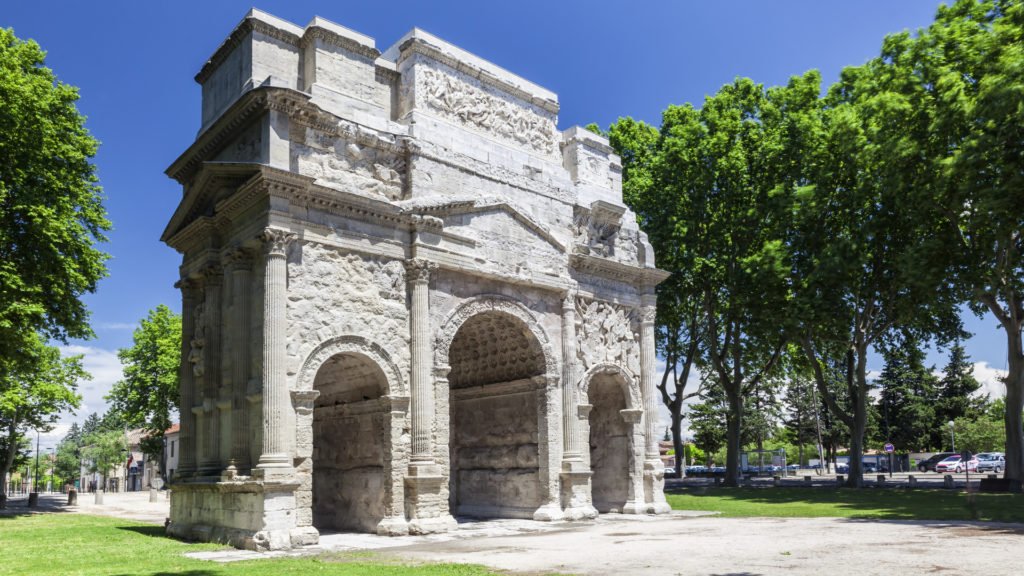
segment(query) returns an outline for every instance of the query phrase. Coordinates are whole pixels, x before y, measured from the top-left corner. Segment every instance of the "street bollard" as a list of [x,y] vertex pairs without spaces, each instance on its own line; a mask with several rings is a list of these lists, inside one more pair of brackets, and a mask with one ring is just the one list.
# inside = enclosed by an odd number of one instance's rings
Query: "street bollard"
[[812,482],[812,477],[809,475],[805,475],[803,478],[805,484],[811,484]]
[[877,475],[877,484],[882,485],[884,484],[886,480],[886,476],[884,474],[881,474]]
[[149,502],[157,502],[158,500],[158,491],[154,488],[150,488],[149,493]]
[[27,505],[28,507],[33,508],[38,506],[38,496],[39,496],[38,492],[31,492],[29,495]]
[[7,500],[7,496],[4,492],[0,492],[0,510],[5,509],[6,509]]
[[845,479],[844,475],[838,475],[837,474],[836,479],[837,484],[841,486],[845,483]]
[[914,475],[909,475],[908,478],[908,483],[910,487],[915,487],[917,484],[917,479]]
[[774,476],[773,477],[773,486],[777,487],[780,486],[780,476],[776,475]]
[[955,488],[953,476],[951,475],[945,475],[944,478],[944,488]]
[[94,504],[99,505],[103,505],[103,490],[97,489],[94,493]]
[[77,501],[78,497],[77,491],[73,489],[68,491],[68,495],[67,506],[73,506],[77,505]]

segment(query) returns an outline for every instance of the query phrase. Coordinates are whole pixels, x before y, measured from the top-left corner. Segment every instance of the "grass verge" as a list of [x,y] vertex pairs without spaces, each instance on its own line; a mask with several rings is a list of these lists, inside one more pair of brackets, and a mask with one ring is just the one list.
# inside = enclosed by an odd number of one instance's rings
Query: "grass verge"
[[666,495],[673,509],[688,510],[714,511],[728,517],[833,517],[902,520],[970,520],[1024,523],[1024,495],[985,493],[966,494],[958,491],[933,490],[815,488],[682,488]]
[[19,516],[0,516],[0,575],[99,575],[166,576],[173,575],[196,576],[283,576],[311,574],[337,576],[360,575],[383,576],[485,576],[498,574],[479,566],[450,564],[406,565],[390,559],[375,560],[371,554],[337,554],[320,557],[276,558],[223,564],[184,557],[185,552],[217,550],[225,547],[212,544],[189,544],[164,536],[162,527],[114,518],[62,513],[49,513]]

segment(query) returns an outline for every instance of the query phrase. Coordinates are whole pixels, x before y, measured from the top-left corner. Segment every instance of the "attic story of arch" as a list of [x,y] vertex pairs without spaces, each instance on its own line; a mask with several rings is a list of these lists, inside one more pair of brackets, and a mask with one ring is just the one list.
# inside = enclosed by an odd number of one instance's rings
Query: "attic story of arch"
[[457,530],[456,517],[586,520],[600,513],[667,514],[657,439],[654,376],[654,289],[667,275],[655,267],[651,246],[621,199],[621,163],[604,138],[579,128],[557,130],[558,96],[417,28],[381,53],[373,39],[318,17],[302,27],[254,9],[246,15],[196,76],[203,89],[201,127],[195,141],[166,171],[185,191],[161,239],[181,253],[183,327],[180,458],[173,482],[170,533],[264,551],[316,544],[322,531],[353,530],[389,535]]

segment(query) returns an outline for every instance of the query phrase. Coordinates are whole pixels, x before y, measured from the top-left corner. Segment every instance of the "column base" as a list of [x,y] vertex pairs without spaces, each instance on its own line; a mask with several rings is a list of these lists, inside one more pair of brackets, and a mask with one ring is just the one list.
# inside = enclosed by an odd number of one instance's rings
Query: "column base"
[[622,514],[630,514],[639,515],[648,513],[648,507],[646,503],[634,501],[627,501],[622,509]]
[[439,468],[433,464],[410,465],[405,482],[405,511],[408,518],[408,534],[427,534],[451,531],[457,529],[457,523],[450,513],[447,500],[442,498],[440,488],[446,480],[439,472]]
[[533,520],[538,521],[560,521],[565,519],[565,515],[561,507],[556,503],[549,503],[542,506],[535,511],[533,515]]
[[561,490],[563,513],[563,518],[570,521],[595,519],[598,515],[598,511],[592,506],[591,491],[591,482],[592,472],[584,466],[583,461],[564,461],[562,465],[564,471],[560,474],[561,482]]
[[644,484],[645,500],[647,504],[649,514],[667,514],[672,510],[666,499],[664,493],[664,469],[660,460],[645,462],[644,469]]
[[393,517],[386,517],[379,522],[376,528],[376,534],[380,536],[402,536],[410,534],[409,524],[402,515]]
[[315,528],[311,526],[307,526],[290,529],[290,536],[291,546],[294,548],[306,546],[312,546],[318,544],[319,540],[319,531]]

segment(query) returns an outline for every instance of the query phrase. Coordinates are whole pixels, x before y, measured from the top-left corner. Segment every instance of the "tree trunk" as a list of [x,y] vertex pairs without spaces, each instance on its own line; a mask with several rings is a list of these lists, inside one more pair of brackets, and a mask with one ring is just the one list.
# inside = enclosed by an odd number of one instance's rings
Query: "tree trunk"
[[847,369],[854,372],[852,382],[848,375],[848,383],[853,411],[853,424],[850,428],[850,445],[849,476],[846,483],[847,487],[858,488],[863,487],[863,470],[862,459],[867,418],[867,388],[866,377],[867,345],[861,344],[857,348],[855,369],[853,361],[853,350],[848,352]]
[[6,493],[7,486],[5,480],[13,464],[17,450],[16,433],[18,420],[16,415],[12,420],[8,430],[7,443],[7,453],[3,455],[3,459],[0,462],[0,482],[5,485],[0,486],[0,493]]
[[681,427],[682,416],[681,411],[671,414],[671,429],[673,441],[673,446],[676,457],[676,472],[675,477],[680,478],[685,477],[684,469],[685,459],[685,455],[683,445]]
[[739,391],[732,392],[727,390],[727,395],[730,408],[727,417],[727,439],[726,468],[724,486],[738,486],[740,477],[739,460],[741,445],[741,439],[743,408],[742,396]]
[[1021,353],[1021,335],[1019,331],[1008,331],[1008,374],[1006,379],[1005,418],[1006,444],[1005,462],[1006,468],[1004,474],[1005,478],[1020,481],[1024,480],[1024,428],[1022,428],[1022,410],[1024,410],[1024,357]]

